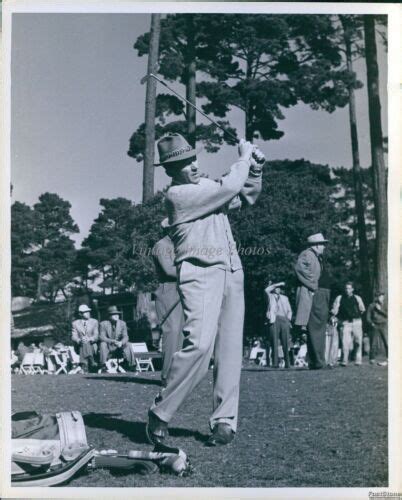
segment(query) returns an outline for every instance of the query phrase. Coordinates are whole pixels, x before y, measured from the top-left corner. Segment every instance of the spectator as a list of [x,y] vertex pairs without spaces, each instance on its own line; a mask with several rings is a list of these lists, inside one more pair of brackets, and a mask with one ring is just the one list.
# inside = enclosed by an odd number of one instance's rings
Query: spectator
[[91,317],[91,309],[86,305],[84,304],[79,306],[78,312],[80,317],[72,323],[72,340],[77,347],[80,357],[80,363],[83,371],[87,372],[89,367],[91,371],[96,369],[97,365],[95,361],[95,356],[97,352],[97,344],[99,337],[99,328],[98,321]]
[[29,348],[29,347],[26,346],[23,341],[20,341],[17,348],[17,355],[19,362],[22,362],[24,355],[30,352],[31,352]]
[[[382,291],[376,294],[374,302],[368,306],[366,318],[370,328],[370,352],[369,356],[371,365],[376,363],[377,343],[380,338],[385,348],[386,358],[388,358],[388,342],[387,319],[387,309],[385,303],[385,295]],[[381,366],[385,366],[389,363],[386,361],[377,363]]]
[[289,340],[292,315],[292,311],[287,296],[282,293],[282,288],[285,283],[281,282],[269,285],[265,290],[268,302],[268,306],[266,316],[268,321],[269,337],[269,343],[271,347],[272,367],[277,369],[279,366],[278,350],[279,339],[282,346],[285,368],[290,368],[289,350],[288,341]]
[[339,340],[339,335],[337,325],[337,318],[333,316],[330,319],[326,332],[326,340],[325,359],[327,366],[331,368],[335,366],[338,360]]
[[161,375],[162,386],[166,386],[167,377],[174,353],[181,349],[183,342],[183,334],[184,316],[183,309],[177,287],[177,273],[174,261],[175,256],[173,243],[168,234],[168,219],[162,220],[162,227],[164,231],[164,237],[157,242],[153,248],[152,253],[159,281],[159,286],[155,293],[155,306],[162,335],[162,345],[163,365]]
[[109,320],[102,321],[100,325],[100,361],[102,365],[102,373],[107,371],[106,363],[111,353],[116,358],[123,358],[130,367],[134,365],[135,361],[133,353],[129,344],[129,340],[128,336],[126,323],[120,319],[121,312],[118,310],[116,306],[110,306],[108,309]]
[[295,267],[295,271],[299,284],[296,295],[296,306],[297,308],[295,322],[303,331],[307,331],[307,344],[309,363],[309,369],[320,369],[324,367],[325,363],[325,335],[329,312],[330,282],[323,259],[323,255],[327,241],[320,232],[309,236],[307,239],[308,248],[299,255]]
[[362,365],[362,348],[363,336],[362,321],[361,317],[365,310],[365,307],[361,297],[355,294],[352,282],[347,282],[345,286],[345,290],[344,294],[337,296],[334,302],[332,310],[333,316],[337,317],[340,324],[342,335],[342,357],[341,366],[347,367],[350,352],[355,344],[356,352],[355,365]]

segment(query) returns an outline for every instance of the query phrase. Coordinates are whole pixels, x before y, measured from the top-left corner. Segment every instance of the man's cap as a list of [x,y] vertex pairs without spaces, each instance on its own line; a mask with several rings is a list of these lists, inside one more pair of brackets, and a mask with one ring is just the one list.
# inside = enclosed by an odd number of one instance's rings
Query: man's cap
[[116,314],[117,314],[121,315],[122,313],[117,308],[117,306],[110,306],[107,311],[109,316]]
[[308,235],[307,242],[307,243],[311,245],[324,244],[328,242],[328,240],[323,237],[322,233],[317,233],[309,236]]
[[89,305],[83,304],[81,305],[80,305],[78,309],[79,313],[82,313],[89,312],[92,310],[87,306]]
[[157,144],[159,156],[159,163],[156,163],[155,166],[167,166],[171,163],[191,158],[196,156],[196,151],[186,140],[183,136],[177,133],[171,133],[166,135],[159,140]]

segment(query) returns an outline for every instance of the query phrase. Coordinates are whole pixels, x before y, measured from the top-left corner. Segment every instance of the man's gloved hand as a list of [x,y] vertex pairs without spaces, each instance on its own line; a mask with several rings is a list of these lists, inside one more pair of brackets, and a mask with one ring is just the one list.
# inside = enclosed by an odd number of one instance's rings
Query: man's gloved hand
[[250,169],[252,173],[259,175],[261,174],[262,170],[266,160],[264,155],[261,151],[257,146],[253,146],[253,150],[251,160],[251,164]]
[[251,157],[253,152],[254,147],[253,144],[243,139],[241,139],[239,143],[238,149],[239,153],[239,159],[247,161],[251,161]]

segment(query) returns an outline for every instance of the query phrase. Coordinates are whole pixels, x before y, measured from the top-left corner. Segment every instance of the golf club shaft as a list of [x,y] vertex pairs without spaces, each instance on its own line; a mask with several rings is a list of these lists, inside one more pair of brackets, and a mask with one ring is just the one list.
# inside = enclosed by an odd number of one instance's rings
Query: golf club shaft
[[229,136],[237,143],[239,143],[239,141],[236,136],[235,136],[218,123],[212,119],[200,109],[195,105],[175,91],[162,80],[160,79],[152,73],[149,73],[149,76],[154,78],[155,79],[182,100],[194,108],[201,114],[216,126],[219,128]]

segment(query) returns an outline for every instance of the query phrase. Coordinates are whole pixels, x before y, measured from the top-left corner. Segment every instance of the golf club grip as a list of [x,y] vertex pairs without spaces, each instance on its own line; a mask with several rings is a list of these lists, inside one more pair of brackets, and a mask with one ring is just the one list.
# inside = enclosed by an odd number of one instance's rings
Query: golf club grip
[[112,468],[123,469],[128,470],[137,468],[139,464],[139,461],[135,459],[122,456],[96,456],[94,460],[94,468]]

